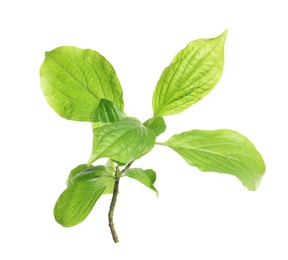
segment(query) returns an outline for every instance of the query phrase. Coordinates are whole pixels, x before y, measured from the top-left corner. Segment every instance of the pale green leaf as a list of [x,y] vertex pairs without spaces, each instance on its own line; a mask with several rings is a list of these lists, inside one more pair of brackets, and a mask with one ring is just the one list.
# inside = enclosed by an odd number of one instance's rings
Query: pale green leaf
[[161,144],[170,147],[185,159],[188,164],[198,167],[202,171],[210,171],[230,174],[236,176],[248,190],[256,190],[265,171],[265,165],[261,155],[250,141],[244,136],[235,131],[222,129],[224,130],[206,131],[208,130],[193,130],[172,136],[167,142]]
[[115,173],[115,166],[112,160],[110,159],[108,159],[105,165],[106,168],[108,173],[113,174]]
[[150,129],[154,132],[156,136],[158,136],[164,132],[165,132],[166,128],[166,125],[163,117],[155,117],[148,119],[143,125]]
[[69,187],[61,194],[56,203],[54,209],[54,216],[56,221],[60,224],[65,227],[69,227],[74,226],[82,222],[89,214],[97,201],[104,191],[106,186],[112,182],[102,179],[98,182],[79,182]]
[[224,47],[227,31],[224,31],[220,36],[210,39],[200,39],[190,42],[186,48],[182,50],[176,55],[171,63],[163,72],[157,85],[153,95],[153,106],[154,116],[165,116],[177,114],[185,110],[209,93],[215,86],[221,77],[223,69],[224,57]]
[[98,107],[97,108],[93,117],[93,122],[111,123],[116,122],[125,117],[126,117],[125,113],[121,112],[119,108],[116,105],[116,104],[106,99],[101,99]]
[[121,86],[112,65],[101,55],[97,52],[89,49],[82,49],[71,46],[63,46],[46,53],[45,58],[40,70],[41,86],[47,101],[52,108],[61,116],[67,119],[92,122],[96,108],[97,108],[101,99],[106,99],[114,102],[119,109],[123,111],[124,106]]
[[[105,188],[102,194],[102,195],[109,194],[107,195],[112,194],[113,194],[115,181],[115,178],[113,182],[111,182],[111,177],[109,180],[108,177],[102,177],[104,178],[108,181],[110,181]],[[119,191],[118,192],[119,194]]]
[[120,162],[125,164],[130,162],[141,157],[149,152],[154,146],[156,137],[153,131],[143,126],[139,120],[132,118],[127,117],[115,123],[110,124],[99,127],[93,129],[93,147],[91,156],[89,160],[88,165],[92,164],[96,160],[100,158],[109,158],[115,161]]
[[156,180],[156,172],[150,169],[146,170],[142,170],[141,168],[132,168],[125,171],[124,174],[129,177],[139,181],[140,182],[155,192],[158,197],[158,192],[156,188],[155,189],[154,184]]

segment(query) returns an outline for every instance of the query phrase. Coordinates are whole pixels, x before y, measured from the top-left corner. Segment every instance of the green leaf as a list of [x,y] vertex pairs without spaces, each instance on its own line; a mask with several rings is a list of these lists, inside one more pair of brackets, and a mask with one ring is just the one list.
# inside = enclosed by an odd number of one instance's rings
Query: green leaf
[[76,168],[72,170],[68,178],[67,185],[69,187],[77,183],[82,182],[91,182],[95,181],[98,182],[102,177],[102,182],[106,180],[106,181],[110,183],[106,187],[103,193],[104,194],[109,194],[113,193],[115,178],[114,171],[115,173],[115,167],[112,161],[109,159],[106,164],[105,166],[101,165],[95,166],[89,166],[89,167],[85,164],[77,166]]
[[101,99],[98,107],[97,108],[93,117],[93,122],[111,123],[116,122],[125,117],[126,117],[125,113],[121,112],[119,108],[116,105],[116,104],[106,99]]
[[114,176],[115,170],[115,166],[112,160],[110,159],[108,159],[105,165],[106,168],[108,173],[113,174]]
[[76,175],[72,178],[70,180],[70,186],[79,182],[90,181],[103,175],[111,175],[112,178],[114,176],[110,174],[107,171],[106,167],[102,165],[97,165],[99,166],[91,166],[83,170]]
[[156,188],[155,189],[154,184],[156,180],[156,172],[150,169],[146,170],[142,170],[141,168],[132,168],[130,169],[129,169],[124,172],[126,176],[127,176],[136,180],[137,180],[155,192],[158,197],[158,192]]
[[71,179],[84,170],[87,169],[88,165],[86,164],[83,164],[79,165],[73,169],[71,171],[66,182],[67,187],[69,187],[72,183],[71,184]]
[[89,160],[88,165],[92,164],[96,160],[100,158],[109,158],[114,161],[120,162],[126,164],[147,154],[154,146],[156,137],[153,131],[143,126],[139,120],[132,118],[127,117],[115,123],[96,128],[93,129],[93,147],[91,156]]
[[41,86],[47,101],[52,108],[61,116],[67,119],[92,122],[96,110],[102,98],[114,102],[119,109],[123,111],[124,106],[122,94],[122,89],[120,83],[112,66],[104,57],[97,52],[89,49],[84,50],[73,46],[64,46],[45,53],[45,59],[40,69],[40,74]]
[[165,116],[177,114],[185,110],[209,93],[215,86],[221,77],[223,69],[224,57],[224,47],[227,31],[224,31],[220,36],[210,39],[200,39],[190,42],[186,48],[182,50],[176,55],[171,63],[163,72],[157,85],[153,95],[153,106],[154,116]]
[[156,136],[158,136],[163,133],[164,133],[166,129],[166,125],[163,117],[155,117],[148,119],[143,125],[150,129],[154,132]]
[[109,177],[100,177],[105,179],[110,182],[109,183],[109,185],[108,183],[104,190],[102,194],[102,195],[109,194],[113,194],[115,181],[115,178],[113,182],[110,181],[112,180],[110,176],[110,180],[109,178],[108,180]]
[[56,221],[60,224],[65,227],[69,227],[74,226],[82,222],[89,214],[97,201],[104,191],[106,186],[111,183],[111,181],[107,182],[107,180],[102,179],[98,182],[80,182],[70,186],[61,194],[56,203],[54,209],[54,216]]
[[247,138],[237,132],[230,130],[217,130],[213,131],[201,130],[193,130],[172,136],[167,142],[161,144],[170,147],[185,159],[188,164],[198,167],[202,171],[211,171],[230,174],[236,176],[248,190],[256,190],[265,171],[265,165],[261,155]]
[[92,130],[94,130],[94,128],[102,127],[102,126],[110,124],[110,123],[95,122],[93,122],[92,125]]
[[115,160],[112,161],[115,163],[120,167],[124,166],[128,163],[123,163]]

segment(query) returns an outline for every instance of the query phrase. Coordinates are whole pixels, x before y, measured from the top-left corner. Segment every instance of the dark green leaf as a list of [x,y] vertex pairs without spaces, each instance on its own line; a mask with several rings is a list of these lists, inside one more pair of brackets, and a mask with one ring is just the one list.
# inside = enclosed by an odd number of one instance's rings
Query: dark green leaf
[[189,43],[187,47],[179,52],[174,58],[172,62],[163,72],[157,85],[153,95],[153,106],[154,116],[165,116],[177,114],[185,110],[209,93],[215,86],[221,77],[223,69],[224,57],[224,45],[227,34],[226,30],[219,36],[212,39],[200,39]]
[[69,187],[72,183],[71,184],[71,179],[84,170],[88,167],[87,164],[82,164],[80,165],[79,165],[73,169],[71,171],[66,182],[67,187]]
[[142,170],[141,168],[133,168],[125,171],[125,175],[129,177],[137,180],[155,192],[158,197],[158,192],[154,186],[154,184],[156,180],[156,172],[150,169],[146,170]]
[[[70,182],[71,185],[75,184],[79,182],[90,181],[103,175],[109,175],[105,166],[101,165],[97,165],[99,166],[91,166],[87,168],[80,172],[71,179]],[[111,177],[113,177],[112,174]]]
[[[95,166],[89,166],[88,168],[86,164],[86,166],[83,170],[72,176],[69,175],[68,182],[67,180],[67,185],[68,187],[73,184],[73,185],[80,182],[92,182],[94,181],[99,182],[100,178],[102,178],[101,181],[102,182],[106,180],[108,184],[105,189],[103,193],[104,194],[109,194],[113,193],[115,177],[114,173],[115,171],[115,167],[112,161],[109,159],[106,164],[105,166],[101,165]],[[80,169],[79,165],[77,168]]]
[[121,86],[112,65],[101,55],[97,52],[89,49],[84,50],[73,46],[63,46],[46,53],[45,58],[40,70],[41,86],[47,101],[52,108],[61,116],[67,119],[92,122],[97,107],[101,99],[105,99],[114,102],[119,109],[123,111],[124,106]]
[[128,163],[124,163],[114,160],[112,161],[117,164],[119,167],[124,166]]
[[101,99],[98,107],[97,108],[93,117],[93,122],[111,123],[116,122],[125,117],[127,116],[122,112],[119,109],[116,105],[116,104],[110,101],[105,99]]
[[156,136],[158,136],[163,133],[164,133],[166,129],[166,125],[163,117],[155,117],[148,119],[143,125],[150,129],[154,132]]
[[230,174],[236,176],[248,190],[256,190],[265,171],[265,165],[261,155],[247,138],[237,132],[230,130],[217,130],[213,131],[199,130],[193,130],[172,136],[167,142],[161,144],[170,147],[185,159],[188,164],[198,167],[202,171],[210,171]]

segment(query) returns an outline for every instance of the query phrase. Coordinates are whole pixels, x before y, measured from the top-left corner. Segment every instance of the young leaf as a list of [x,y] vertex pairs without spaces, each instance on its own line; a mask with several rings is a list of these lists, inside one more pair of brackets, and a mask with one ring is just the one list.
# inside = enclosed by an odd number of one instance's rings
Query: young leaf
[[125,117],[126,117],[125,113],[121,112],[119,108],[116,105],[116,104],[106,99],[101,99],[99,105],[96,110],[92,120],[94,122],[111,123],[116,122]]
[[70,186],[79,182],[90,181],[103,175],[108,176],[109,174],[113,179],[113,175],[111,175],[108,173],[106,167],[102,165],[97,165],[99,166],[91,166],[87,168],[80,172],[72,178],[70,180]]
[[166,125],[163,117],[155,117],[148,119],[143,125],[150,129],[154,132],[156,136],[158,136],[164,132],[165,132],[166,128]]
[[143,126],[140,121],[134,118],[127,117],[117,122],[107,125],[93,129],[93,147],[91,156],[89,160],[88,165],[92,164],[97,159],[106,157],[118,162],[126,164],[132,161],[141,157],[149,152],[154,146],[156,137],[153,131]]
[[174,58],[170,65],[164,70],[157,85],[153,95],[153,106],[154,116],[165,116],[177,114],[185,110],[209,93],[215,86],[221,77],[223,69],[224,55],[224,45],[227,34],[225,30],[220,36],[210,39],[201,39],[193,41],[184,49],[179,52]]
[[84,50],[73,46],[63,46],[46,53],[45,58],[40,70],[40,74],[41,86],[47,101],[52,108],[61,116],[67,119],[92,122],[95,111],[98,106],[101,99],[104,98],[114,102],[121,111],[123,111],[124,105],[122,95],[122,89],[120,83],[112,66],[104,57],[97,52],[89,49]]
[[[115,168],[113,162],[109,159],[106,164],[105,166],[101,165],[95,166],[89,166],[89,167],[85,164],[77,166],[76,168],[72,170],[68,178],[67,183],[67,187],[70,187],[73,183],[73,185],[80,182],[88,182],[94,181],[99,182],[100,178],[102,178],[101,182],[106,181],[109,183],[106,187],[103,193],[104,194],[112,194],[113,192],[115,178],[114,176]],[[81,167],[83,169],[80,171]]]
[[139,168],[133,168],[125,171],[125,175],[136,180],[137,180],[155,192],[158,197],[158,192],[156,188],[155,189],[154,184],[156,180],[156,172],[150,169],[147,170],[143,170]]
[[237,132],[230,130],[217,130],[213,131],[201,130],[193,130],[172,136],[167,142],[161,144],[170,147],[186,160],[188,164],[198,167],[202,171],[210,171],[230,174],[236,176],[248,190],[256,190],[265,171],[265,165],[261,155],[247,138]]
[[86,169],[87,169],[88,165],[86,164],[83,164],[79,165],[73,169],[71,171],[66,182],[67,187],[69,187],[72,183],[71,184],[71,179],[77,175],[79,173]]
[[74,226],[82,222],[89,214],[97,201],[104,191],[106,186],[110,184],[114,180],[110,177],[111,181],[107,182],[108,181],[100,178],[100,182],[80,182],[70,186],[61,194],[56,203],[54,209],[54,216],[56,221],[60,224],[65,227],[69,227]]
[[110,159],[108,159],[105,165],[106,169],[108,173],[113,174],[115,173],[115,166],[112,160]]

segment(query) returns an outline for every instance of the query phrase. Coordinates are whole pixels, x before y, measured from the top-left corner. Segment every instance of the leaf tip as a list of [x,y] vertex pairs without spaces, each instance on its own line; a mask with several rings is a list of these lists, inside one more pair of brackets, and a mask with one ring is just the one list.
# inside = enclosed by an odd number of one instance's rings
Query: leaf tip
[[224,36],[226,37],[228,33],[228,29],[224,30],[222,34],[226,35]]
[[159,191],[157,190],[155,191],[157,199],[159,198]]
[[44,53],[45,59],[50,56],[50,55],[53,50],[51,51],[45,51]]
[[[261,172],[261,175],[256,178],[252,181],[248,182],[247,181],[239,180],[242,182],[243,186],[247,188],[248,190],[254,192],[252,191],[256,191],[259,187],[263,177],[265,173],[265,170],[264,168],[264,171]],[[265,165],[263,166],[265,167]]]
[[225,41],[227,37],[228,33],[228,29],[224,30],[217,38],[218,38],[218,37],[223,39]]
[[227,29],[225,30],[218,36],[212,39],[213,40],[215,40],[224,47],[228,33],[228,30]]

